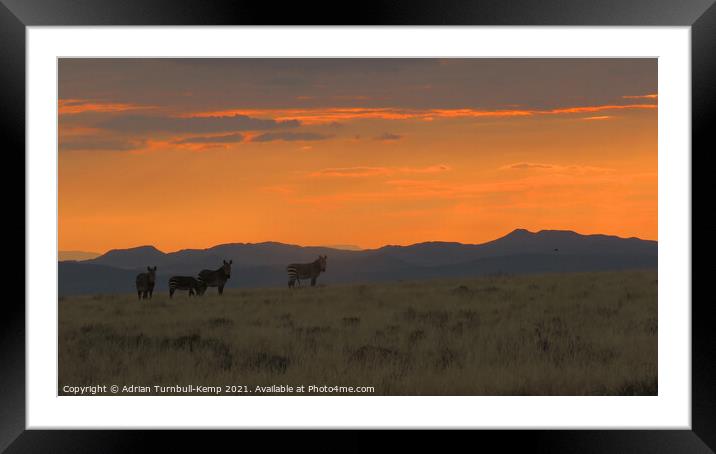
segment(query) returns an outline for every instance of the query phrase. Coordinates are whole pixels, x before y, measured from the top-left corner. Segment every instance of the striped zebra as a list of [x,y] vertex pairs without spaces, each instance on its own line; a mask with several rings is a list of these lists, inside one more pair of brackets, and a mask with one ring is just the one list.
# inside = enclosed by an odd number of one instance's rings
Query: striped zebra
[[311,286],[315,286],[316,280],[320,273],[326,271],[327,256],[321,255],[314,261],[310,263],[298,264],[289,264],[286,269],[289,278],[288,285],[289,288],[293,288],[296,281],[298,281],[298,285],[301,286],[301,279],[311,279]]
[[176,290],[189,290],[189,296],[196,295],[198,296],[203,295],[206,290],[206,284],[191,276],[172,276],[169,280],[169,295],[171,299]]
[[156,279],[156,274],[157,266],[152,267],[147,267],[148,272],[138,274],[135,281],[139,300],[150,298],[151,299]]
[[205,287],[217,287],[219,295],[223,295],[223,290],[227,280],[230,278],[232,260],[226,261],[224,260],[222,266],[216,270],[202,270],[199,274],[198,281],[199,279],[201,285]]

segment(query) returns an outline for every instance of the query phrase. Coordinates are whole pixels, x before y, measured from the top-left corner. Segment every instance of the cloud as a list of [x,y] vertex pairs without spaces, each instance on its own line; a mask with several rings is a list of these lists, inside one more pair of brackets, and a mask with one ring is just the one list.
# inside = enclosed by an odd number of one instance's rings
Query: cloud
[[615,110],[653,109],[657,109],[657,104],[629,104],[627,105],[612,105],[590,106],[581,106],[549,110],[545,111],[533,111],[534,114],[554,115],[580,113],[588,113]]
[[[101,130],[93,135],[72,135],[60,139],[60,150],[64,151],[85,150],[100,150],[123,151],[137,150],[149,147],[156,150],[162,148],[171,149],[172,145],[186,146],[194,150],[200,150],[225,146],[232,144],[247,142],[293,141],[297,142],[324,140],[331,136],[313,133],[287,132],[263,133],[253,137],[249,134],[237,133],[218,135],[204,135],[154,140],[150,138],[142,138],[135,135],[126,137],[103,134]],[[310,150],[311,146],[301,146],[301,150]]]
[[582,120],[593,121],[603,120],[607,120],[612,118],[614,117],[606,115],[604,116],[596,116],[586,117],[582,118]]
[[373,138],[373,140],[382,141],[396,141],[401,140],[403,136],[397,134],[389,133],[385,133],[381,135]]
[[470,199],[479,200],[489,203],[497,199],[524,199],[525,194],[539,191],[545,194],[562,194],[566,188],[592,192],[607,185],[625,184],[633,179],[634,175],[618,175],[606,172],[596,173],[554,174],[534,174],[506,181],[486,182],[456,182],[440,180],[399,179],[384,181],[385,186],[373,185],[373,190],[363,191],[334,192],[318,195],[313,195],[293,198],[297,202],[325,206],[329,204],[358,203],[394,200],[451,200]]
[[173,133],[215,133],[237,131],[269,130],[283,128],[294,128],[300,125],[299,120],[291,120],[279,121],[271,119],[260,119],[242,115],[195,117],[177,117],[134,115],[125,115],[111,118],[97,124],[97,127],[127,134],[140,134],[156,132]]
[[331,98],[336,100],[353,101],[362,101],[369,100],[372,98],[371,97],[364,95],[335,95]]
[[658,94],[647,94],[643,95],[628,95],[622,96],[622,98],[629,99],[656,99],[658,98]]
[[501,167],[501,169],[550,169],[554,168],[554,166],[547,164],[520,162],[521,163],[516,163]]
[[217,136],[199,136],[191,137],[174,141],[173,143],[178,144],[215,144],[238,143],[244,141],[244,134],[236,133],[232,134]]
[[309,174],[312,177],[363,177],[388,176],[398,174],[427,174],[448,171],[452,168],[443,164],[419,168],[401,167],[368,167],[364,166],[337,168],[329,168],[316,171]]
[[579,165],[560,165],[540,163],[519,162],[519,163],[510,164],[500,167],[500,170],[552,170],[558,172],[577,174],[592,173],[604,173],[613,171],[613,169],[603,167]]
[[435,173],[447,171],[451,170],[450,166],[442,164],[438,164],[440,165],[436,165],[419,168],[400,168],[397,170],[401,173]]
[[106,138],[91,136],[72,136],[74,137],[59,140],[59,151],[126,151],[140,149],[146,142],[142,140],[134,140],[119,138]]
[[386,175],[390,174],[390,169],[383,167],[348,167],[344,168],[330,168],[324,169],[311,173],[310,176],[317,177],[365,177],[382,175]]
[[273,109],[237,109],[193,114],[198,118],[220,115],[241,115],[270,117],[280,121],[299,121],[303,124],[329,124],[335,122],[369,119],[392,120],[431,120],[447,118],[509,118],[551,116],[567,116],[577,114],[602,112],[618,110],[646,110],[657,109],[657,104],[605,104],[601,105],[574,106],[554,109],[520,109],[510,108],[485,110],[468,108],[456,109],[408,109],[393,107],[331,107],[309,108]]
[[304,133],[282,132],[277,132],[275,133],[264,133],[251,139],[252,142],[260,142],[283,141],[316,141],[325,140],[331,137],[326,135],[315,133]]
[[264,83],[271,86],[282,87],[288,87],[292,88],[307,85],[307,82],[306,78],[299,76],[278,76],[265,80]]
[[102,113],[121,112],[135,110],[155,109],[157,106],[149,106],[130,103],[116,103],[100,101],[92,101],[84,99],[59,99],[58,104],[58,111],[59,115],[70,115],[88,112],[97,112]]

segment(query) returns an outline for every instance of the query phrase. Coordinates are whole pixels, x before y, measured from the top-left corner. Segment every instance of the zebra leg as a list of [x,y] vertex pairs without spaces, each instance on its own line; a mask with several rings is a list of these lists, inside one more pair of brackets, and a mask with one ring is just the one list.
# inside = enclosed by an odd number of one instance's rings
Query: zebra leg
[[189,291],[189,296],[190,298],[193,294],[194,296],[194,292],[192,288],[190,288]]
[[311,286],[314,287],[316,283],[316,279],[315,277],[311,279]]
[[170,298],[172,298],[175,290],[171,288],[170,287],[169,294]]
[[223,286],[219,286],[218,289],[218,293],[219,295],[223,295],[223,288],[224,288]]
[[295,281],[294,279],[290,279],[288,282],[288,288],[293,288],[294,286]]
[[139,289],[137,292],[138,294],[138,299],[141,300],[142,298],[142,293]]

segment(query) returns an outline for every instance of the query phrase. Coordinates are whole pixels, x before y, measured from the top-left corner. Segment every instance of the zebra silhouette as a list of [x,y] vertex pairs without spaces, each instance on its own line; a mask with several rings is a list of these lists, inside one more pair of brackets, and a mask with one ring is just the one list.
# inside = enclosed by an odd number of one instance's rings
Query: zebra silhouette
[[139,300],[150,298],[151,299],[156,279],[156,273],[157,267],[155,266],[152,268],[148,266],[147,268],[148,272],[138,274],[135,281]]
[[219,296],[223,294],[223,290],[227,280],[230,278],[232,260],[228,261],[228,262],[224,260],[222,266],[216,270],[203,270],[199,273],[198,280],[203,287],[217,287]]
[[188,290],[189,296],[196,295],[198,296],[203,295],[207,288],[204,282],[190,276],[172,276],[169,281],[169,294],[171,299],[176,290]]
[[288,285],[289,288],[293,288],[296,281],[298,281],[298,285],[301,285],[300,279],[311,279],[311,286],[315,286],[316,280],[320,273],[326,271],[327,256],[321,255],[314,261],[310,263],[298,264],[289,264],[286,269],[289,278]]

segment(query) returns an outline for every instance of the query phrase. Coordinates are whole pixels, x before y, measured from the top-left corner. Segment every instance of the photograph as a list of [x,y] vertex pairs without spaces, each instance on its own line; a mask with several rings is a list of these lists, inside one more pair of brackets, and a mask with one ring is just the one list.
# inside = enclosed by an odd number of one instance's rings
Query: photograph
[[188,439],[243,437],[268,430],[415,431],[460,433],[510,451],[670,453],[715,452],[714,317],[694,284],[694,197],[710,192],[702,176],[713,138],[709,119],[715,105],[716,0],[659,1],[633,0],[509,2],[473,1],[399,3],[380,1],[347,14],[325,8],[226,1],[205,2],[0,0],[4,135],[10,174],[23,173],[24,232],[24,298],[6,298],[0,341],[0,453],[143,450],[149,439],[184,448]]
[[57,58],[57,334],[58,396],[658,396],[658,58],[208,58],[63,58]]

